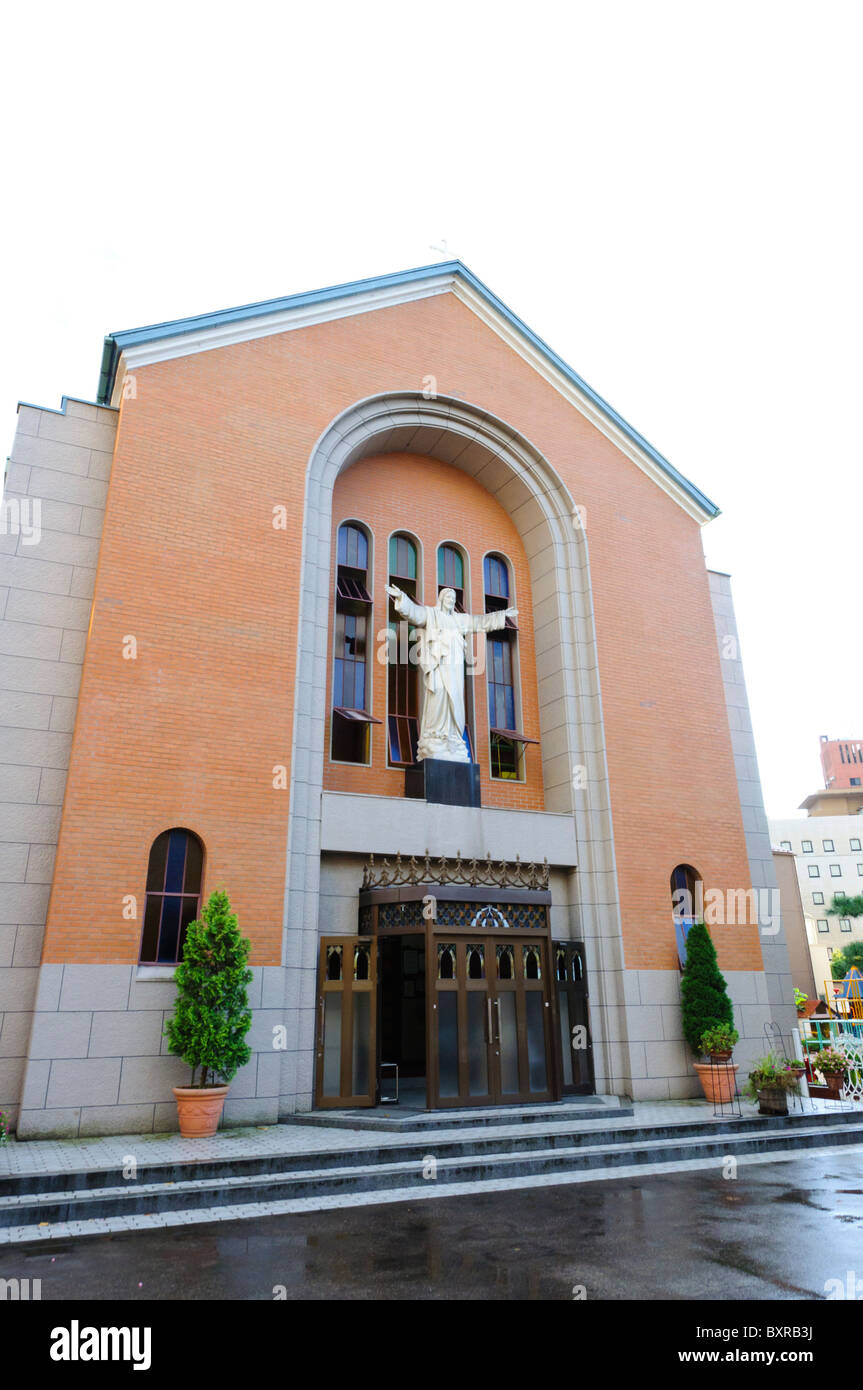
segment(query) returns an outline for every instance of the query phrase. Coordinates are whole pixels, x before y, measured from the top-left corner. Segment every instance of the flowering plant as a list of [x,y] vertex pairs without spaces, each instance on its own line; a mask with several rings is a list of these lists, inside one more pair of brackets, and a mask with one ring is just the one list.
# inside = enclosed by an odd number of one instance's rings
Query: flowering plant
[[0,1144],[6,1143],[8,1138],[8,1122],[6,1114],[4,1111],[0,1110]]
[[797,1076],[789,1063],[771,1053],[760,1059],[753,1065],[744,1088],[744,1093],[753,1100],[757,1099],[759,1091],[774,1090],[796,1091],[799,1084]]
[[810,1057],[813,1068],[823,1074],[839,1074],[846,1077],[850,1069],[849,1059],[841,1052],[832,1048],[824,1048]]

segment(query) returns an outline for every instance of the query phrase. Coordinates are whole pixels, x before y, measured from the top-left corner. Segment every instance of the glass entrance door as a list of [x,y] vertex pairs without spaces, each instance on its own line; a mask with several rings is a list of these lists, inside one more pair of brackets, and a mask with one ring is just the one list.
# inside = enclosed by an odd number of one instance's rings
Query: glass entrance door
[[544,938],[489,934],[482,939],[447,939],[443,934],[434,936],[429,960],[430,1040],[430,1103],[436,1107],[528,1102],[552,1098],[551,1041],[547,944]]
[[565,1094],[593,1094],[595,1089],[588,1006],[588,987],[583,942],[552,942],[552,952],[559,1021],[562,1070],[562,1089]]
[[376,943],[373,937],[323,937],[320,943],[316,1062],[316,1088],[315,1103],[318,1108],[367,1107],[376,1104],[376,990],[377,978]]

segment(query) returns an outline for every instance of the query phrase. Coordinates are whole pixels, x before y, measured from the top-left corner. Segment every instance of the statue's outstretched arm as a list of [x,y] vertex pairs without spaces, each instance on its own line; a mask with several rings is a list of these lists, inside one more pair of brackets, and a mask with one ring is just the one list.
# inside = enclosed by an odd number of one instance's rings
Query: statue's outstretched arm
[[396,611],[404,617],[415,627],[426,626],[426,615],[425,608],[417,604],[403,591],[394,585],[386,585],[386,591],[394,600]]
[[480,631],[489,632],[504,628],[507,617],[515,619],[518,613],[517,608],[507,608],[507,609],[485,614],[469,615],[467,630],[476,632]]

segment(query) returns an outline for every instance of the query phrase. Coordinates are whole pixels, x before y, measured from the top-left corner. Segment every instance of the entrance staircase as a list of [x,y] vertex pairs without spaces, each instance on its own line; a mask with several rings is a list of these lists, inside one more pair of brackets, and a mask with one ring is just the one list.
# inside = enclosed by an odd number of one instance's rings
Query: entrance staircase
[[[73,1146],[52,1141],[12,1144],[0,1151],[0,1243],[64,1239],[158,1226],[261,1217],[353,1204],[419,1200],[467,1193],[614,1178],[643,1178],[657,1172],[699,1168],[718,1173],[731,1155],[743,1163],[796,1158],[804,1150],[863,1144],[863,1109],[841,1109],[816,1102],[813,1111],[775,1119],[747,1113],[741,1118],[716,1119],[707,1105],[631,1105],[593,1096],[577,1102],[482,1111],[401,1113],[377,1111],[309,1114],[276,1126],[223,1131],[209,1140],[184,1140],[177,1136],[134,1136],[78,1142]],[[134,1178],[122,1176],[134,1158]]]

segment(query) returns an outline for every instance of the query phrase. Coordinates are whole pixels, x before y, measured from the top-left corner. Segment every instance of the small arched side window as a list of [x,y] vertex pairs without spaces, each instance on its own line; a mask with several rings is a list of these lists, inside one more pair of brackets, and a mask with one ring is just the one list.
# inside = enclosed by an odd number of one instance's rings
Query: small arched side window
[[691,927],[697,921],[703,919],[704,904],[703,899],[703,884],[699,871],[689,864],[679,864],[673,869],[670,879],[671,902],[679,964],[682,970],[686,960],[686,938]]
[[196,835],[184,828],[175,828],[161,833],[154,842],[150,852],[147,875],[145,909],[140,961],[147,964],[174,964],[181,960],[188,924],[197,917],[200,903],[203,862],[203,844]]

